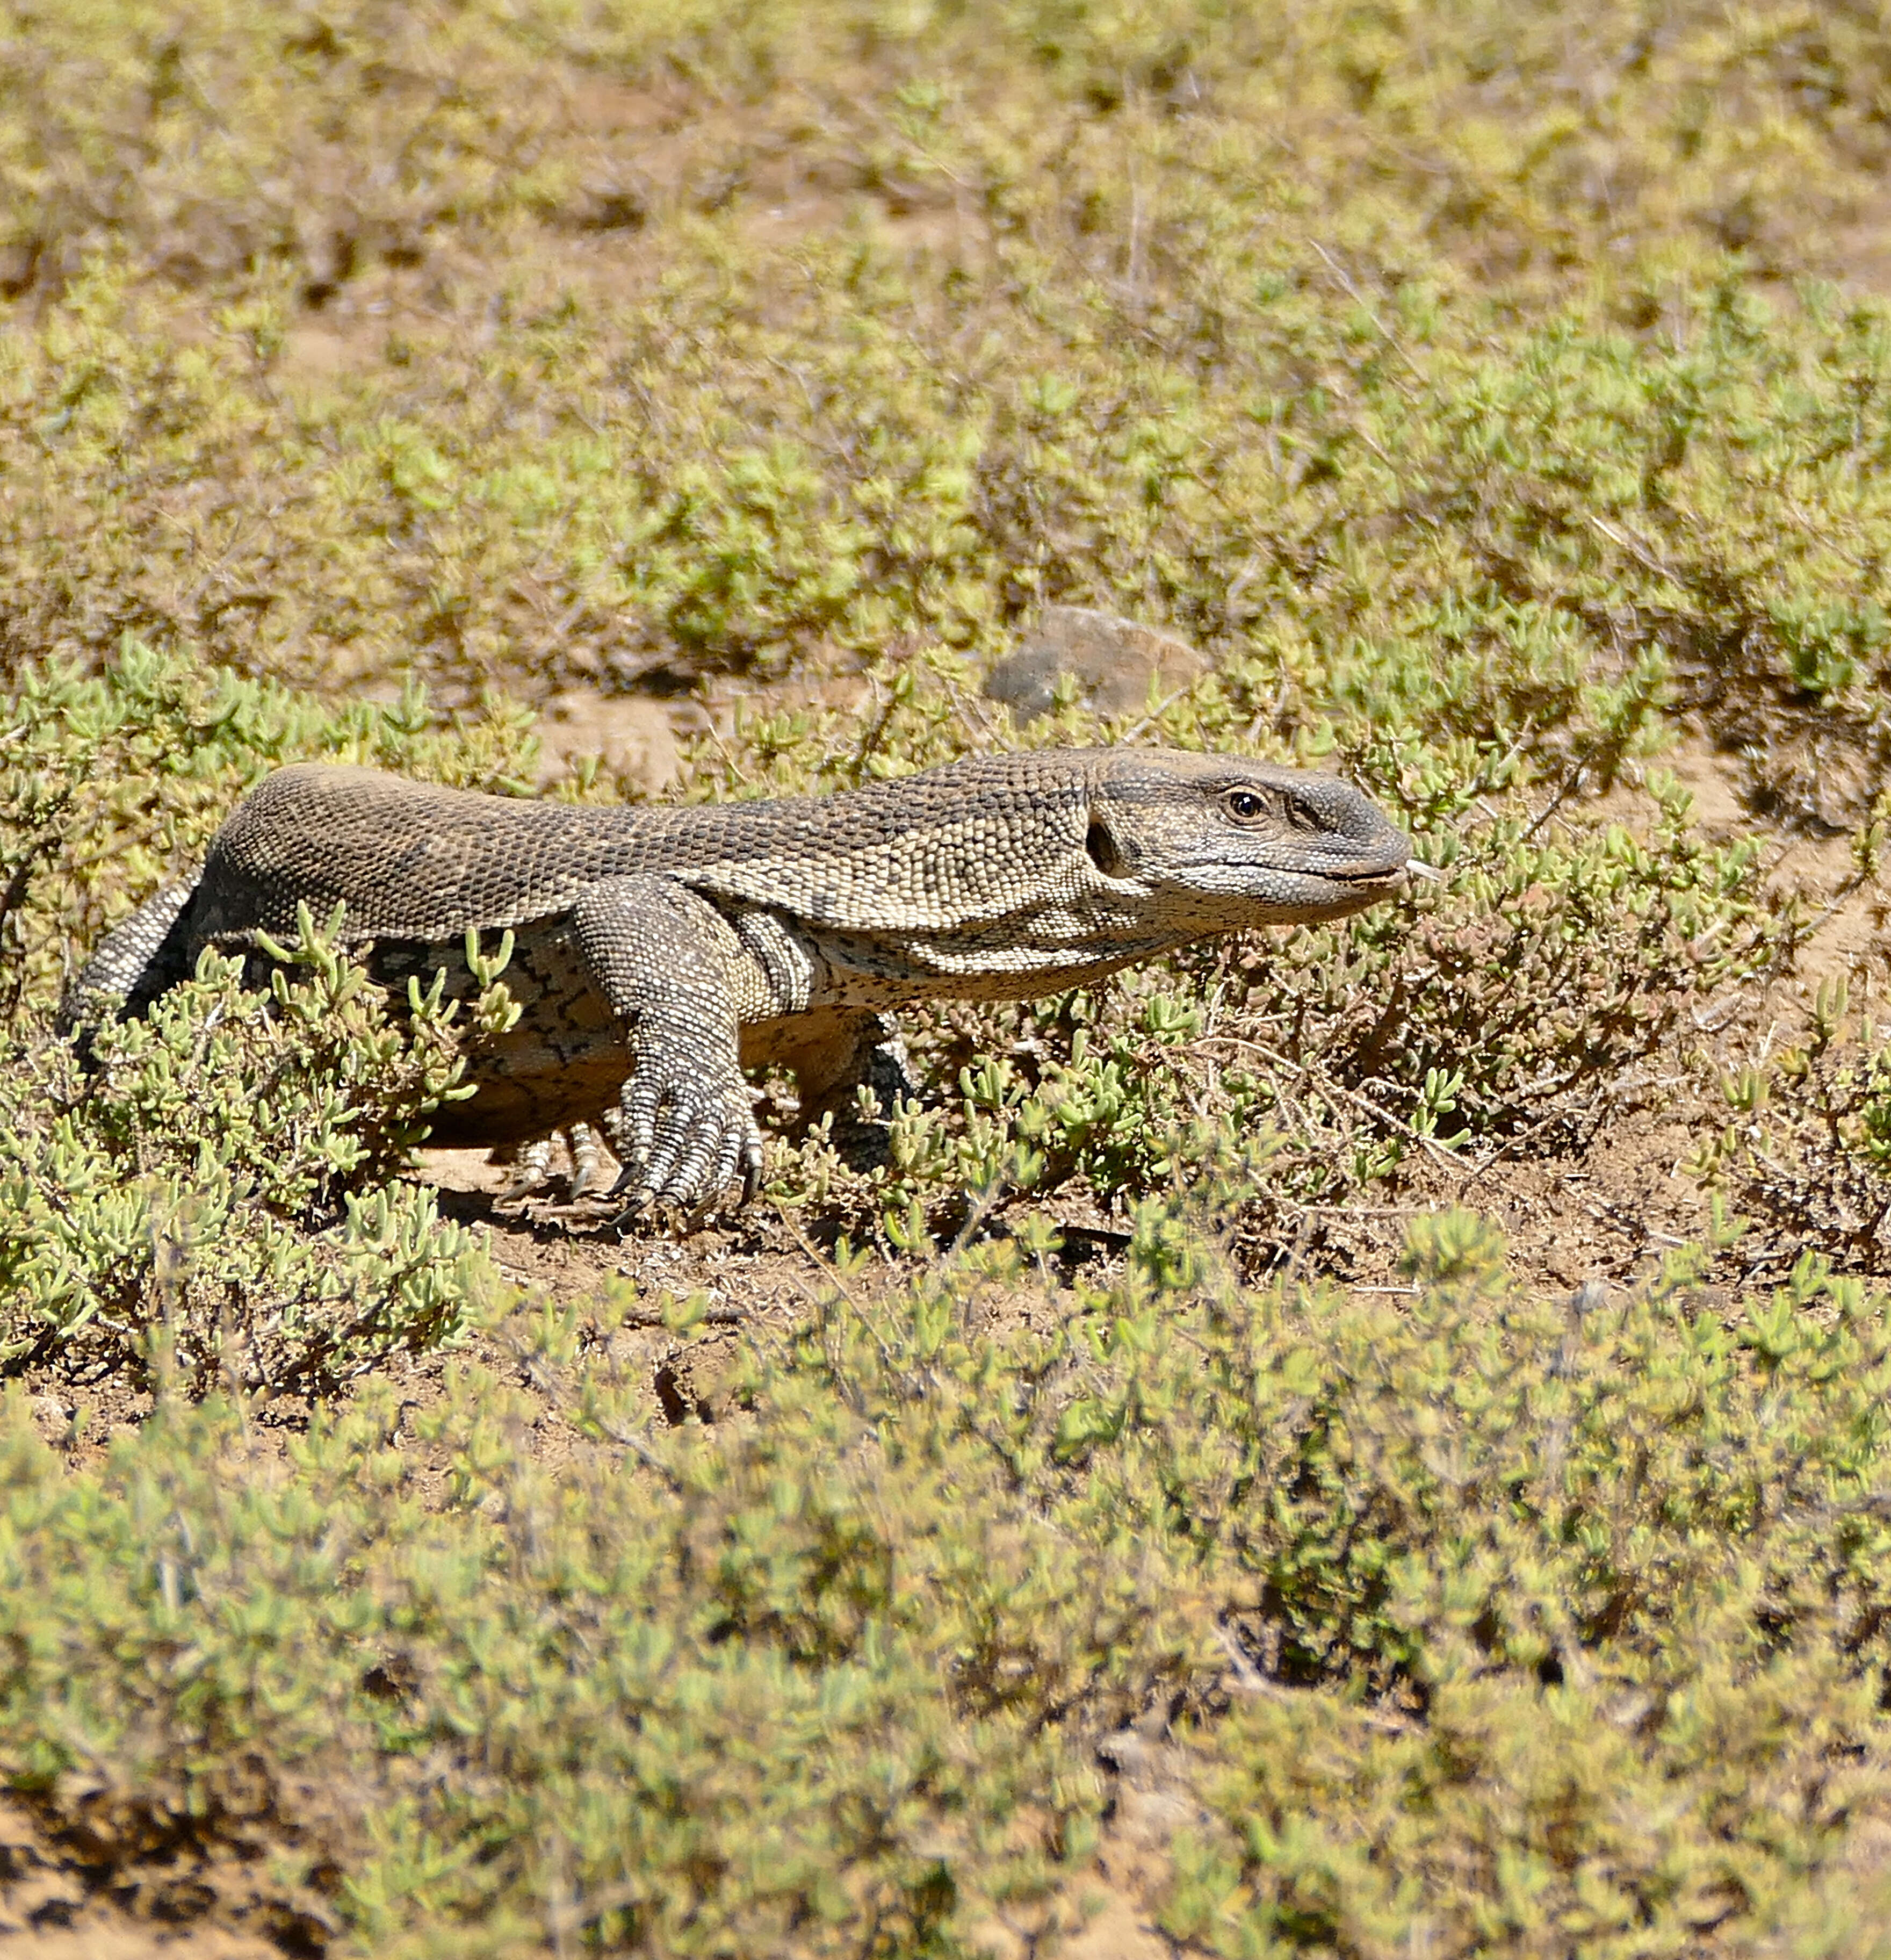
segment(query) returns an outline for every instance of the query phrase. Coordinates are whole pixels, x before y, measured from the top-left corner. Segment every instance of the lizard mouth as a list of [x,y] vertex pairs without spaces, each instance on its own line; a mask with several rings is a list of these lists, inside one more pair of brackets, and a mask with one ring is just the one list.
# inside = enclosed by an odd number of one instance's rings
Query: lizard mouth
[[1343,892],[1349,909],[1397,892],[1407,884],[1411,867],[1410,860],[1316,865],[1219,860],[1199,866],[1199,875],[1216,880],[1211,888],[1250,896],[1249,882],[1258,873],[1301,888],[1313,903],[1320,902],[1313,895],[1323,887],[1337,899]]
[[1316,875],[1330,882],[1349,885],[1391,884],[1404,881],[1409,874],[1409,861],[1394,864],[1359,867],[1324,867]]

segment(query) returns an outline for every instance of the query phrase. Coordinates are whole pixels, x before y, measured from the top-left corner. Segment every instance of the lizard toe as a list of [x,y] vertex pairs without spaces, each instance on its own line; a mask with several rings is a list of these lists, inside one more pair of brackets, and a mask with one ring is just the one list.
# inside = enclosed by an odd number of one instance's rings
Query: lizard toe
[[760,1140],[752,1123],[732,1123],[726,1129],[706,1190],[710,1202],[728,1190],[739,1176],[742,1187],[740,1203],[745,1204],[753,1200],[759,1177],[752,1178],[748,1164],[752,1149],[759,1152]]
[[658,1201],[688,1206],[694,1199],[698,1184],[718,1151],[726,1122],[722,1099],[698,1086],[674,1093],[664,1104],[658,1118],[655,1144],[643,1168],[643,1181]]
[[597,1189],[603,1180],[604,1165],[602,1143],[599,1131],[588,1123],[574,1122],[569,1126],[567,1134],[572,1167],[569,1189],[570,1199],[574,1203]]
[[754,1197],[755,1187],[747,1169],[751,1148],[759,1150],[760,1137],[745,1113],[726,1122],[712,1157],[706,1149],[690,1163],[680,1166],[674,1184],[680,1186],[689,1173],[694,1194],[688,1201],[692,1221],[707,1215],[740,1176],[742,1189],[738,1204],[746,1204]]
[[647,1160],[655,1147],[659,1118],[663,1099],[663,1085],[653,1072],[640,1069],[625,1086],[620,1097],[620,1140],[623,1164],[628,1169]]
[[656,1201],[668,1184],[675,1165],[713,1102],[699,1087],[679,1080],[660,1067],[640,1067],[621,1091],[618,1128],[621,1170],[609,1195],[632,1195],[634,1208],[641,1208]]
[[663,1199],[697,1217],[706,1211],[717,1198],[726,1179],[717,1179],[713,1172],[726,1151],[726,1126],[699,1130],[675,1166],[660,1195]]
[[511,1202],[534,1195],[550,1185],[552,1138],[548,1136],[532,1139],[519,1148],[506,1182],[497,1195],[501,1202]]
[[681,1150],[681,1140],[668,1134],[669,1125],[659,1131],[657,1147],[639,1170],[638,1183],[644,1202],[651,1204],[668,1198]]
[[745,1205],[753,1201],[761,1190],[764,1167],[764,1148],[761,1137],[752,1124],[742,1144],[739,1160],[742,1179],[742,1203]]

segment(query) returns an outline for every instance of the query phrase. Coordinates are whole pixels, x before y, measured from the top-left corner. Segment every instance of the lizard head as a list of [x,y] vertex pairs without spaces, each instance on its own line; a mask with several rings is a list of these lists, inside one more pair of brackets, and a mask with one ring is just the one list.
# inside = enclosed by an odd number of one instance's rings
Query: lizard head
[[1168,894],[1209,926],[1231,931],[1255,924],[1313,921],[1341,917],[1397,893],[1405,885],[1410,842],[1361,793],[1334,778],[1288,770],[1241,758],[1127,749],[1101,752],[1094,777],[1085,848],[1092,866],[1105,877]]

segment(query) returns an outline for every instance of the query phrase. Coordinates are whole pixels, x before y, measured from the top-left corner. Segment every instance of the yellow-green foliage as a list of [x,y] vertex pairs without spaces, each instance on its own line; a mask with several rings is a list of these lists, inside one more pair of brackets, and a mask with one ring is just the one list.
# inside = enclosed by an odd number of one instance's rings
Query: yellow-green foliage
[[432,1193],[389,1180],[462,1071],[456,1037],[505,1012],[496,998],[459,1019],[423,1000],[399,1026],[362,975],[323,942],[316,921],[265,992],[245,992],[241,964],[211,959],[146,1021],[97,1029],[87,1067],[46,1030],[47,1011],[75,950],[202,845],[240,791],[275,763],[297,756],[378,762],[449,781],[501,787],[526,752],[516,718],[492,717],[453,734],[439,727],[415,691],[395,707],[326,711],[312,702],[127,644],[102,679],[62,668],[27,671],[11,702],[0,827],[12,1026],[0,1036],[0,1354],[13,1366],[49,1360],[142,1368],[157,1336],[163,1362],[200,1389],[219,1378],[250,1389],[333,1381],[453,1329],[486,1269],[464,1232],[439,1221]]
[[[1229,1955],[1870,1953],[1882,1948],[1890,1322],[1845,1268],[1885,1269],[1891,1060],[1829,987],[1804,1032],[1769,1032],[1810,918],[1762,836],[1704,838],[1661,758],[1680,733],[1718,749],[1750,830],[1851,831],[1861,881],[1883,856],[1891,721],[1891,337],[1876,301],[1891,37],[1870,7],[1417,0],[1329,8],[1200,0],[548,0],[278,6],[99,0],[7,11],[0,98],[0,1371],[135,1373],[158,1412],[89,1470],[58,1462],[15,1408],[0,1445],[0,1780],[107,1881],[186,1914],[150,1852],[236,1852],[290,1941],[401,1952],[955,1953],[1072,1929],[1107,1796],[1098,1739],[1169,1720],[1184,1829],[1147,1904],[1177,1937]],[[921,1099],[892,1112],[890,1165],[848,1169],[822,1132],[773,1151],[770,1193],[860,1287],[738,1348],[704,1423],[647,1427],[651,1369],[695,1321],[618,1293],[510,1313],[486,1260],[399,1163],[456,1077],[455,1023],[367,990],[313,921],[269,984],[211,960],[148,1023],[98,1033],[90,1074],[50,1023],[72,965],[278,762],[314,756],[516,794],[536,773],[526,698],[709,676],[768,690],[685,752],[685,798],[830,789],[996,745],[1137,739],[1343,768],[1405,823],[1443,880],[1343,926],[1191,953],[1087,994],[911,1017]],[[1403,1203],[1413,1177],[1585,1146],[1634,1098],[1702,1093],[1731,1104],[1691,1141],[1714,1243],[1572,1302],[1522,1284],[1488,1226],[1456,1212],[1413,1227],[1408,1298],[1321,1286],[1311,1207]],[[1093,602],[1181,629],[1213,657],[1206,678],[1106,724],[1073,703],[1021,729],[978,688],[1044,601]],[[488,1320],[550,1406],[536,1436],[510,1378],[462,1364],[419,1418],[375,1367]],[[1058,1223],[1096,1208],[1130,1244],[1109,1284],[1054,1284]],[[284,1462],[256,1426],[282,1390],[319,1398]],[[1770,1286],[1725,1285],[1747,1220]],[[582,769],[552,794],[627,793]]]
[[1642,1291],[1558,1306],[1514,1293],[1487,1229],[1449,1215],[1413,1237],[1414,1303],[1362,1303],[1316,1288],[1246,1292],[1174,1247],[1198,1222],[1148,1207],[1126,1281],[1029,1333],[990,1334],[976,1270],[872,1310],[831,1301],[796,1339],[757,1348],[730,1387],[745,1413],[712,1429],[645,1432],[621,1311],[523,1320],[513,1336],[587,1443],[556,1473],[534,1458],[503,1382],[463,1369],[419,1439],[448,1468],[446,1500],[425,1503],[389,1397],[318,1421],[286,1478],[251,1455],[227,1408],[167,1408],[99,1472],[70,1475],[16,1427],[0,1542],[5,1771],[100,1842],[129,1844],[187,1816],[211,1841],[297,1842],[278,1873],[284,1908],[340,1917],[380,1952],[519,1952],[556,1923],[617,1946],[687,1952],[955,1952],[996,1904],[1025,1928],[1048,1911],[1044,1888],[1092,1841],[1099,1793],[1089,1749],[1155,1696],[1181,1698],[1206,1813],[1180,1857],[1168,1923],[1219,1951],[1525,1950],[1689,1954],[1705,1927],[1863,1955],[1847,1828],[1883,1809],[1885,1408],[1891,1358],[1885,1303],[1815,1271],[1731,1327],[1676,1273]]
[[[345,9],[306,18],[205,2],[163,19],[113,5],[42,22],[13,45],[19,221],[52,255],[0,342],[0,446],[11,517],[0,552],[11,650],[101,653],[127,628],[251,670],[329,682],[421,667],[469,689],[879,652],[914,630],[984,649],[1044,597],[1115,602],[1281,669],[1276,721],[1387,717],[1611,763],[1670,692],[1744,743],[1756,707],[1778,719],[1749,766],[1777,799],[1842,811],[1883,762],[1885,342],[1875,315],[1778,279],[1850,265],[1820,241],[1879,153],[1886,43],[1870,21],[1793,8],[1609,7],[1578,25],[1559,8],[1252,8],[802,7]],[[313,292],[353,353],[338,377],[304,359]],[[1816,772],[1802,749],[1835,723],[1858,759]]]
[[[464,690],[831,657],[835,645],[872,658],[915,632],[984,651],[1044,599],[1125,605],[1266,671],[1273,726],[1476,737],[1540,762],[1579,756],[1604,777],[1686,705],[1731,743],[1762,711],[1775,724],[1747,765],[1775,800],[1841,812],[1864,799],[1891,663],[1875,574],[1891,530],[1880,466],[1891,440],[1890,347],[1877,317],[1818,293],[1777,314],[1734,282],[1686,292],[1638,333],[1587,302],[1521,323],[1416,277],[1386,292],[1382,310],[1337,308],[1319,262],[1241,247],[1234,298],[1179,290],[1162,329],[1135,332],[1111,287],[1060,291],[941,366],[926,350],[940,327],[917,272],[878,247],[812,241],[749,304],[698,267],[634,303],[567,295],[524,307],[492,336],[440,334],[404,365],[312,396],[279,372],[279,341],[227,312],[207,344],[180,347],[116,273],[85,281],[35,329],[0,332],[0,457],[21,484],[0,555],[15,647],[98,658],[125,632],[304,682],[421,670]],[[1811,735],[1846,738],[1839,770],[1811,778],[1802,750]]]
[[[346,0],[320,8],[254,8],[235,0],[90,0],[56,8],[11,8],[1,157],[16,289],[57,278],[89,245],[124,238],[168,281],[195,285],[280,263],[322,291],[378,262],[411,262],[443,245],[518,238],[521,220],[595,233],[702,224],[712,237],[810,191],[892,220],[919,215],[1072,250],[1083,269],[1152,287],[1204,239],[1241,226],[1289,224],[1385,256],[1448,250],[1481,278],[1580,278],[1592,262],[1740,248],[1789,268],[1833,252],[1832,228],[1858,215],[1886,153],[1884,30],[1870,8],[1602,0],[1578,16],[1548,1],[1447,0],[1321,10],[1204,0],[845,0],[813,8],[794,0],[541,0],[535,5]],[[669,168],[648,158],[651,129],[684,132]]]
[[502,1024],[516,1009],[489,995],[467,1017],[421,997],[406,1027],[396,1028],[364,975],[310,928],[262,995],[243,991],[242,964],[206,954],[195,981],[173,990],[146,1020],[98,1029],[82,1071],[68,1043],[0,1042],[0,1365],[179,1368],[199,1392],[217,1379],[247,1391],[331,1386],[401,1348],[431,1344],[454,1330],[491,1274],[467,1233],[439,1220],[432,1192],[389,1181],[437,1101],[463,1093],[457,1036]]

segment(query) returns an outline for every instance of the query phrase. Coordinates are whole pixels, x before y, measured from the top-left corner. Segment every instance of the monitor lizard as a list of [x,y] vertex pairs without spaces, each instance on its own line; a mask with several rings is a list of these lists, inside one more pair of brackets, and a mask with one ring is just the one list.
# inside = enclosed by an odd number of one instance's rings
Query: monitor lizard
[[144,1011],[212,947],[259,959],[259,935],[293,936],[300,905],[319,921],[342,908],[342,937],[396,1001],[443,969],[450,999],[477,993],[467,935],[511,931],[516,943],[504,982],[521,1011],[512,1029],[469,1044],[470,1099],[440,1107],[431,1141],[442,1146],[516,1144],[599,1115],[614,1102],[628,1203],[704,1211],[739,1178],[745,1202],[759,1187],[763,1149],[743,1069],[777,1065],[795,1072],[804,1112],[849,1106],[864,1080],[888,1104],[898,1054],[885,1010],[933,998],[1022,1000],[1098,981],[1127,964],[1251,927],[1340,918],[1401,889],[1410,843],[1363,795],[1339,780],[1236,758],[1123,747],[984,755],[831,795],[679,807],[589,807],[450,790],[360,768],[297,764],[265,778],[216,832],[199,870],[166,887],[104,938],[68,990],[62,1017],[69,1027]]

